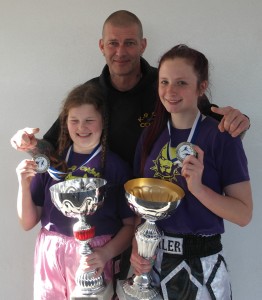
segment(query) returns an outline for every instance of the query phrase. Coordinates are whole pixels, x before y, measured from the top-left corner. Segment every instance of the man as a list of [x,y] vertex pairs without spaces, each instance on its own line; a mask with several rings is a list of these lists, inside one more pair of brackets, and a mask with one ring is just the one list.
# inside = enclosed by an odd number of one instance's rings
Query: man
[[[157,69],[149,65],[147,61],[142,57],[147,45],[147,41],[143,36],[142,24],[135,14],[127,11],[121,10],[113,13],[107,18],[103,26],[102,37],[99,42],[99,47],[105,58],[106,64],[100,76],[92,79],[104,92],[108,109],[109,121],[109,129],[108,136],[109,148],[113,151],[118,154],[132,165],[136,146],[139,137],[143,129],[149,125],[154,117],[154,107],[157,94]],[[39,128],[25,128],[17,132],[11,139],[11,143],[14,148],[21,151],[28,151],[34,154],[39,153],[48,153],[52,146],[56,147],[57,140],[59,133],[59,122],[58,119],[40,141],[34,136],[39,132]],[[221,131],[227,130],[232,136],[236,136],[249,129],[249,119],[238,110],[231,107],[217,108],[210,104],[207,98],[203,98],[199,103],[199,107],[202,113],[211,115],[221,121],[219,127]],[[126,278],[129,265],[129,255],[121,260],[125,266],[121,266],[122,273],[119,278],[123,279]]]
[[[157,73],[157,69],[150,66],[142,56],[147,46],[147,41],[143,36],[143,31],[141,22],[133,13],[123,10],[112,13],[106,20],[103,27],[102,37],[99,42],[99,47],[106,60],[106,64],[100,76],[93,79],[100,87],[104,91],[109,113],[109,146],[111,150],[117,153],[125,160],[132,164],[136,145],[141,132],[144,128],[150,124],[154,115],[154,105],[157,92],[156,87]],[[221,121],[219,127],[221,131],[227,130],[232,136],[237,136],[249,128],[249,119],[238,110],[231,107],[217,108],[213,105],[212,106],[206,97],[199,102],[199,108],[202,113],[210,115]],[[11,139],[11,143],[14,148],[21,151],[30,151],[33,153],[42,152],[46,152],[50,145],[47,141],[55,147],[59,131],[59,125],[57,120],[50,129],[44,136],[44,140],[36,140],[35,135],[40,130],[37,128],[26,128],[18,131]]]

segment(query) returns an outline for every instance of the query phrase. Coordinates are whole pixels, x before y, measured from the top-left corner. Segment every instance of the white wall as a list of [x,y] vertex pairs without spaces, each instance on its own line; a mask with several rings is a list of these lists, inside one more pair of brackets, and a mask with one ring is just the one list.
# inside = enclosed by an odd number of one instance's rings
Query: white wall
[[38,228],[30,232],[23,232],[18,223],[16,212],[16,199],[17,183],[15,168],[19,161],[27,157],[26,153],[19,153],[12,149],[9,142],[11,136],[20,128],[27,126],[40,127],[43,134],[57,117],[61,101],[72,87],[100,74],[104,61],[97,47],[103,22],[108,15],[117,9],[126,9],[136,13],[143,22],[145,35],[148,39],[148,47],[144,55],[152,65],[156,65],[161,54],[175,44],[185,43],[204,52],[211,62],[211,78],[213,101],[220,106],[230,105],[238,108],[250,117],[252,125],[244,140],[252,181],[254,204],[254,215],[251,224],[244,229],[228,223],[223,240],[233,284],[234,300],[261,299],[262,289],[261,281],[262,275],[262,245],[261,236],[262,228],[261,211],[262,205],[259,186],[262,175],[261,160],[262,96],[262,24],[261,20],[262,4],[261,0],[222,0],[218,1],[206,0],[132,0],[100,0],[96,1],[80,0],[0,0],[0,91],[1,107],[0,130],[0,169],[3,171],[0,182],[2,194],[0,233],[2,240],[0,244],[0,299],[32,300],[33,260],[33,249]]

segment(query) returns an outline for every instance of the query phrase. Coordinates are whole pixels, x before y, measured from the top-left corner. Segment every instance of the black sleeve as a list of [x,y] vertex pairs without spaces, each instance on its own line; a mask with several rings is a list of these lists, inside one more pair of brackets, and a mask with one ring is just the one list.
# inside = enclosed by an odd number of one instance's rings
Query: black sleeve
[[59,118],[58,118],[49,130],[44,134],[43,139],[47,140],[50,143],[57,149],[58,143],[58,139],[60,132],[60,127]]
[[217,105],[213,104],[211,104],[209,100],[205,94],[203,96],[199,98],[198,103],[198,107],[200,111],[203,115],[209,116],[215,119],[220,122],[223,116],[219,114],[217,114],[211,111],[211,107],[218,107]]

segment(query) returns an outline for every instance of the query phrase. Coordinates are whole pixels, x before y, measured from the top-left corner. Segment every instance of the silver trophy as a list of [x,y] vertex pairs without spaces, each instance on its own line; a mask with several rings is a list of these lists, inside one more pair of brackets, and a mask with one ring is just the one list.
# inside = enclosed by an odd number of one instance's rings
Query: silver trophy
[[[178,186],[172,183],[163,180],[150,178],[139,178],[128,181],[125,185],[126,197],[130,207],[135,213],[145,219],[145,222],[137,228],[135,236],[137,241],[139,255],[147,259],[151,259],[155,255],[155,251],[158,245],[161,240],[162,234],[155,224],[155,221],[168,217],[172,211],[176,209],[184,195],[184,191]],[[124,293],[132,298],[144,300],[157,299],[161,299],[160,295],[157,289],[150,284],[152,280],[150,274],[146,273],[138,276],[134,275],[123,283],[123,287]],[[127,296],[126,299],[130,299]]]
[[[86,216],[92,215],[102,206],[104,199],[106,180],[99,178],[79,178],[57,183],[51,187],[50,186],[51,198],[54,204],[65,216],[73,218],[79,218],[78,222],[74,224],[73,229],[75,239],[80,243],[80,255],[84,257],[92,253],[92,249],[89,243],[95,235],[95,228],[86,223]],[[76,289],[80,295],[90,295],[99,293],[105,289],[105,285],[103,275],[96,277],[96,271],[84,271],[80,264],[75,276],[76,284]]]

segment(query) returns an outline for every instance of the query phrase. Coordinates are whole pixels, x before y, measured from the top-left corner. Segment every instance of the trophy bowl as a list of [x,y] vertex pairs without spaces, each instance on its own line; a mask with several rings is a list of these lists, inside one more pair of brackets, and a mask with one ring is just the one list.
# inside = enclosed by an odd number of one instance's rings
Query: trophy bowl
[[130,208],[138,215],[145,219],[152,220],[158,220],[166,218],[179,204],[181,199],[184,197],[184,192],[179,186],[169,182],[160,179],[148,178],[137,178],[129,181],[125,183],[126,198],[127,198]]
[[[171,214],[178,206],[185,194],[182,188],[175,184],[160,179],[150,178],[136,178],[125,183],[126,198],[131,209],[138,215],[145,219],[145,222],[138,226],[135,235],[137,242],[139,255],[146,259],[150,259],[155,255],[155,251],[162,237],[162,233],[156,226],[155,221],[169,217]],[[136,299],[147,300],[155,299],[160,297],[159,293],[156,288],[151,286],[151,275],[148,273],[137,276],[134,275],[125,281],[123,285],[124,294]]]
[[[92,249],[89,243],[95,235],[95,228],[90,225],[86,222],[86,216],[92,215],[103,205],[105,192],[106,180],[99,178],[77,178],[71,180],[60,182],[50,187],[51,198],[56,208],[62,212],[66,216],[72,218],[78,218],[78,222],[74,223],[73,230],[75,239],[80,243],[80,255],[84,257],[92,253]],[[104,290],[105,286],[103,275],[100,276],[96,276],[96,271],[85,271],[80,264],[75,277],[77,291],[84,295],[96,294]]]
[[73,218],[79,218],[80,215],[90,215],[94,214],[99,207],[103,205],[105,187],[106,181],[100,178],[77,178],[71,180],[60,182],[50,187],[51,197],[54,204],[65,216]]

